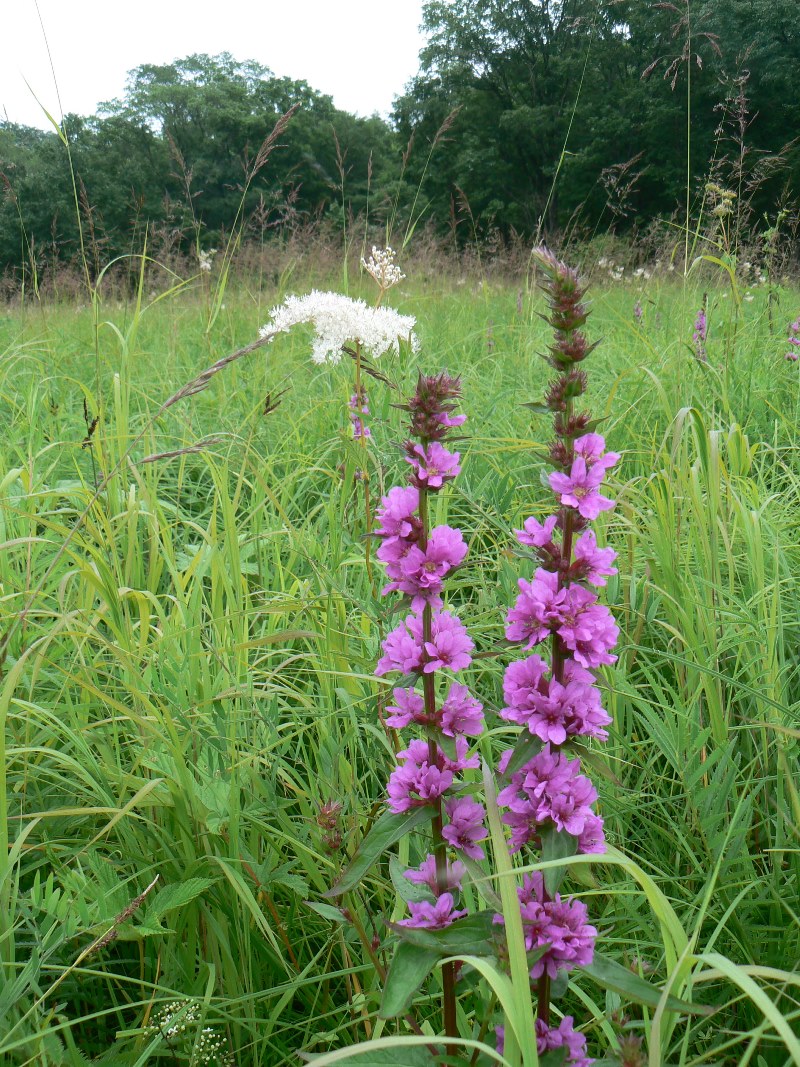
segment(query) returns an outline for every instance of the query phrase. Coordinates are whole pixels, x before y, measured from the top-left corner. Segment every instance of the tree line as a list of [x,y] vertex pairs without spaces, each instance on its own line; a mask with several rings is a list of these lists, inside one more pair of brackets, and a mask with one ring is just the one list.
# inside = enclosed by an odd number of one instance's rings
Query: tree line
[[[427,37],[418,74],[397,98],[390,119],[354,117],[303,81],[276,77],[258,62],[198,54],[162,66],[144,64],[130,73],[123,98],[102,105],[95,116],[66,115],[58,132],[0,123],[0,270],[19,271],[81,256],[95,269],[117,255],[140,250],[147,234],[184,251],[223,241],[241,210],[250,234],[261,239],[316,220],[369,216],[376,226],[407,229],[422,218],[459,242],[488,234],[531,236],[575,226],[587,233],[641,231],[653,220],[696,207],[708,182],[736,193],[736,218],[756,228],[771,226],[779,206],[791,213],[800,175],[800,27],[795,0],[428,0],[423,15]],[[267,166],[259,167],[259,150],[277,119],[292,108],[292,118]]]

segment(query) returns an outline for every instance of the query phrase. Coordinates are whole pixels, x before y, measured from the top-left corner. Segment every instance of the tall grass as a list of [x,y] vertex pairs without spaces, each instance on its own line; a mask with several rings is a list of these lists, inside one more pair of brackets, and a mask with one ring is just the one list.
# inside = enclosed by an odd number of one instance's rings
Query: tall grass
[[[378,1020],[384,928],[398,901],[389,870],[381,867],[345,902],[354,923],[320,900],[378,812],[393,742],[380,725],[373,665],[386,619],[373,597],[355,527],[358,452],[346,433],[347,369],[311,366],[302,339],[290,335],[226,368],[203,392],[151,419],[164,400],[221,354],[253,340],[271,299],[226,279],[223,301],[179,292],[151,305],[75,307],[31,305],[0,318],[0,626],[5,633],[55,560],[53,570],[9,642],[0,692],[0,834],[0,1057],[8,1063],[197,1062],[201,1027],[213,1026],[241,1065],[290,1063],[298,1050],[324,1054],[365,1039],[404,1038],[407,1026]],[[734,337],[726,338],[722,290],[712,290],[708,365],[695,362],[687,344],[701,295],[653,278],[645,327],[634,325],[630,289],[597,290],[594,321],[606,343],[594,359],[592,400],[611,446],[623,454],[621,504],[609,521],[613,543],[626,546],[609,592],[622,628],[620,665],[607,675],[607,701],[614,720],[600,800],[617,857],[573,867],[614,956],[672,994],[714,1005],[714,1016],[676,1017],[659,1006],[638,1008],[577,974],[569,995],[598,1055],[612,1055],[623,1027],[644,1038],[650,1063],[799,1063],[800,789],[796,773],[800,722],[798,378],[768,329],[766,299],[744,306]],[[533,452],[547,432],[518,402],[539,399],[546,368],[535,356],[545,343],[534,296],[517,308],[518,285],[412,281],[394,302],[418,315],[424,347],[419,357],[380,366],[404,390],[421,366],[461,373],[472,438],[464,444],[464,472],[437,522],[452,521],[470,534],[470,561],[453,582],[487,654],[497,650],[516,577],[505,531],[544,500]],[[401,467],[393,395],[374,386],[375,491]],[[152,1025],[172,1001],[192,1001],[200,1014],[177,1044]],[[488,981],[483,1017],[462,1018],[461,1033],[482,1041],[490,1032],[502,973]],[[500,667],[489,654],[480,661],[476,685],[489,710],[500,706]],[[342,848],[326,851],[318,816],[329,801],[341,802]],[[783,290],[780,304],[792,318],[799,294]],[[494,718],[485,755],[508,728]],[[427,1005],[421,997],[413,1011],[426,1034]],[[83,406],[101,419],[88,440]],[[65,551],[63,542],[91,504]]]

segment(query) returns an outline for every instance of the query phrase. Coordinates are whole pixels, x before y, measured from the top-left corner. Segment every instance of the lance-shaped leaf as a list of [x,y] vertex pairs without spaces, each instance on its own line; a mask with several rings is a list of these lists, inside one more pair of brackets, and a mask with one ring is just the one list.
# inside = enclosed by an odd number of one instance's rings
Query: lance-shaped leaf
[[404,942],[429,951],[435,952],[438,958],[463,955],[484,956],[492,956],[496,954],[497,947],[493,938],[495,927],[493,920],[493,912],[483,911],[462,918],[441,929],[433,929],[413,927],[392,923],[386,923]]
[[[542,861],[556,861],[568,858],[576,854],[578,846],[578,839],[565,831],[558,831],[553,824],[541,831],[542,853]],[[566,867],[550,867],[543,871],[544,884],[547,893],[551,898],[555,895],[566,873]]]
[[[613,960],[595,952],[593,962],[580,970],[592,977],[601,987],[615,991],[626,998],[651,1007],[657,1007],[661,1001],[662,991],[655,987],[627,968]],[[681,1000],[671,995],[666,998],[666,1010],[678,1013],[705,1015],[713,1014],[714,1009],[708,1006],[695,1004]]]
[[441,957],[440,953],[434,949],[424,948],[409,942],[401,942],[396,949],[386,977],[379,1015],[383,1018],[392,1018],[404,1012]]
[[378,818],[366,836],[361,842],[351,862],[334,885],[322,895],[329,898],[340,896],[356,886],[370,868],[384,852],[411,830],[432,818],[434,810],[432,806],[414,807],[409,811],[401,814],[387,813]]

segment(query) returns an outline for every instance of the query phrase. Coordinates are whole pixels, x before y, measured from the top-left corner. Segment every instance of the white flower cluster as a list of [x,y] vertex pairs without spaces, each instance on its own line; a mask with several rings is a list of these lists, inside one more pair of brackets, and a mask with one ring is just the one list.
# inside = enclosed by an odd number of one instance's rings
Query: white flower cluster
[[233,1067],[234,1061],[233,1056],[227,1049],[227,1040],[212,1027],[206,1025],[195,1039],[193,1036],[199,1016],[199,1008],[194,1002],[187,1000],[176,1000],[165,1005],[150,1024],[145,1028],[144,1033],[149,1036],[159,1034],[170,1043],[179,1042],[183,1039],[193,1040],[194,1046],[194,1053],[191,1059],[191,1067],[205,1067],[215,1062],[226,1067]]
[[217,249],[210,249],[206,251],[200,250],[198,252],[199,268],[202,272],[211,272],[212,268],[212,262],[213,258],[217,253]]
[[389,351],[399,354],[399,338],[405,338],[414,352],[419,350],[419,341],[414,332],[415,316],[401,314],[390,308],[371,308],[363,300],[355,300],[338,293],[313,290],[310,294],[301,297],[290,295],[284,303],[270,311],[270,321],[259,331],[262,338],[273,332],[285,332],[298,323],[311,323],[315,330],[311,356],[315,363],[338,363],[341,359],[343,345],[357,342],[375,359]]
[[388,246],[384,249],[379,249],[373,245],[371,257],[367,261],[362,257],[361,266],[370,274],[380,287],[383,292],[407,277],[394,262],[396,254],[394,250]]

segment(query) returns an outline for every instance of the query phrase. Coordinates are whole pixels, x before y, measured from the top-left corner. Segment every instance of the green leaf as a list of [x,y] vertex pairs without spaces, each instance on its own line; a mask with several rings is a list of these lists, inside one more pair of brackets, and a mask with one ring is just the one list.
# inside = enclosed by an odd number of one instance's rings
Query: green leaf
[[568,1049],[565,1045],[560,1048],[552,1049],[546,1052],[539,1057],[539,1067],[561,1067],[565,1062]]
[[492,911],[482,911],[459,919],[443,929],[422,929],[387,922],[387,925],[405,942],[436,953],[438,957],[458,956],[464,954],[479,956],[495,956],[497,947],[493,937],[495,926]]
[[168,912],[185,906],[202,894],[215,883],[214,879],[196,877],[179,882],[163,886],[152,899],[146,913],[148,922],[157,921]]
[[[662,991],[651,985],[645,980],[614,960],[595,952],[592,964],[581,969],[598,983],[603,988],[614,990],[626,998],[645,1005],[657,1007],[661,1001]],[[669,995],[666,1002],[666,1009],[673,1012],[704,1015],[712,1014],[714,1009],[708,1006],[693,1004]]]
[[335,906],[320,902],[306,900],[304,903],[311,909],[325,919],[333,922],[342,923],[346,921],[341,909]]
[[521,406],[525,407],[537,414],[552,414],[551,410],[546,403],[540,402],[524,402]]
[[[579,839],[564,831],[559,831],[552,825],[541,831],[542,851],[542,861],[556,861],[568,858],[576,854]],[[567,867],[553,867],[544,869],[543,875],[545,888],[549,896],[553,897],[557,891],[566,873]]]
[[377,820],[359,846],[350,864],[340,876],[334,886],[322,895],[326,897],[334,897],[342,895],[357,885],[369,869],[384,852],[414,828],[431,820],[434,810],[432,806],[415,807],[408,812],[399,814],[387,812]]
[[515,746],[511,757],[505,771],[505,777],[509,778],[540,751],[543,744],[540,738],[527,732],[521,734]]
[[401,864],[395,855],[390,857],[389,866],[391,880],[399,896],[405,903],[425,901],[434,902],[434,895],[426,885],[411,882],[404,873],[408,868],[408,864]]
[[395,952],[386,979],[379,1015],[383,1018],[392,1018],[404,1012],[417,992],[442,956],[436,949],[424,948],[409,942],[400,942]]

